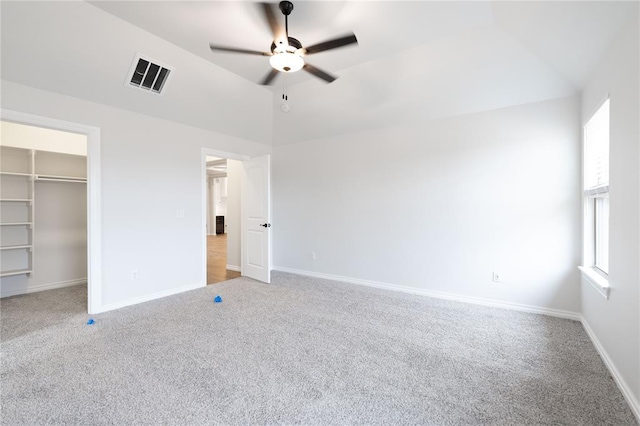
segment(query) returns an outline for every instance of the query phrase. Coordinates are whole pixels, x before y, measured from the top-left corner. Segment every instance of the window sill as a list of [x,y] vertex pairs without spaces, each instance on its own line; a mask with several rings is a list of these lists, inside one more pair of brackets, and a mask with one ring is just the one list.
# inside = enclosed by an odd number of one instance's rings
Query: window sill
[[589,283],[604,297],[608,300],[609,296],[610,288],[608,279],[604,277],[592,268],[579,266],[578,267],[582,274]]

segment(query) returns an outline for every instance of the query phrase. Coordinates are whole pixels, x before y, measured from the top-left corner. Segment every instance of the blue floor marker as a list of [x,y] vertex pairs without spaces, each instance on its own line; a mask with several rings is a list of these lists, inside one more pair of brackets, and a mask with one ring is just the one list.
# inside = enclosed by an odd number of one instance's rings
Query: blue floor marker
[[221,303],[222,301],[221,295],[220,297],[219,295],[215,297],[214,300],[215,303]]
[[91,325],[95,324],[95,323],[94,319],[90,318],[87,322],[87,325]]

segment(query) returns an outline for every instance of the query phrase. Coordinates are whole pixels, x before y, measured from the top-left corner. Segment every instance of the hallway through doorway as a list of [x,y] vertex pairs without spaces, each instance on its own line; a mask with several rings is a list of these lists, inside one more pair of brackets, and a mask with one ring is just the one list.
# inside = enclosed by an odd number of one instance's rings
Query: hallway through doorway
[[216,235],[207,235],[207,284],[213,284],[242,276],[239,272],[226,269],[227,261],[227,234],[220,234]]

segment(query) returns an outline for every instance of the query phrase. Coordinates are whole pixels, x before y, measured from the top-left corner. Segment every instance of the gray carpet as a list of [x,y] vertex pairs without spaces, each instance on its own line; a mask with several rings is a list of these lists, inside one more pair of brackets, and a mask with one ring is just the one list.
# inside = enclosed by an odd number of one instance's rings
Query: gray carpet
[[[168,298],[95,316],[95,326],[86,325],[86,288],[80,286],[1,300],[2,424],[73,424],[90,425],[113,424],[371,424],[496,425],[551,424],[574,425],[637,425],[630,410],[579,322],[440,300],[276,273],[271,286],[240,278]],[[216,293],[224,299],[219,305],[212,302]]]

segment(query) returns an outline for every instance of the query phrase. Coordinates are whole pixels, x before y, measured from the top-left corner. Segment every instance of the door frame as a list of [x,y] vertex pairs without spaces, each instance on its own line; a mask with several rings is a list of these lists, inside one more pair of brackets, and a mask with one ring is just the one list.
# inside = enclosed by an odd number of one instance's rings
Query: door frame
[[[201,229],[201,250],[202,256],[201,265],[201,274],[203,286],[207,286],[207,198],[208,182],[206,170],[206,156],[212,156],[244,162],[252,157],[249,156],[233,153],[202,147],[201,152],[201,216],[202,220]],[[244,241],[244,235],[241,224],[240,236],[241,246],[241,259],[240,266],[242,275],[242,265]],[[242,196],[243,190],[241,186],[240,202],[241,208],[240,214],[242,218],[243,209]]]
[[87,224],[87,284],[88,298],[87,309],[89,314],[102,312],[102,287],[101,262],[102,258],[101,247],[101,170],[100,153],[101,139],[100,128],[73,122],[65,121],[7,109],[0,109],[0,119],[4,121],[44,128],[85,135],[87,139]]

